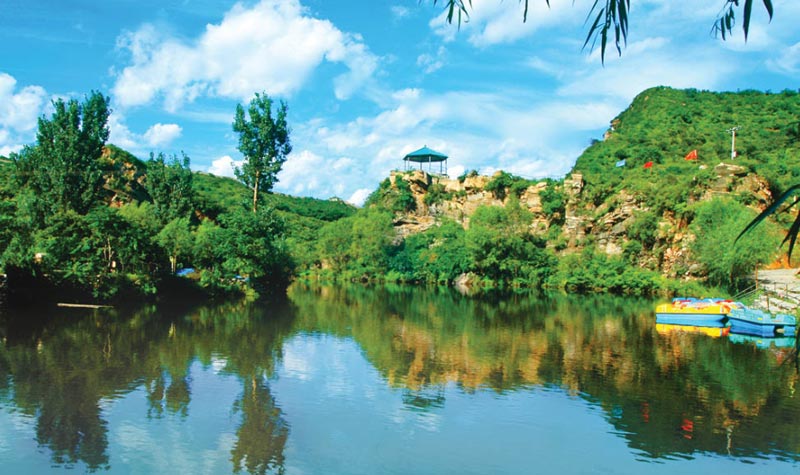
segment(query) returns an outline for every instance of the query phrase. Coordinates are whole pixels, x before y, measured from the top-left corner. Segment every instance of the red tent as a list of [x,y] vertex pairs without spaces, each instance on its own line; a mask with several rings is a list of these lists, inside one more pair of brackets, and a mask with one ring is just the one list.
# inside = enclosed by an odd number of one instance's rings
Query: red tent
[[685,156],[685,160],[697,160],[698,158],[698,154],[696,149],[694,149]]

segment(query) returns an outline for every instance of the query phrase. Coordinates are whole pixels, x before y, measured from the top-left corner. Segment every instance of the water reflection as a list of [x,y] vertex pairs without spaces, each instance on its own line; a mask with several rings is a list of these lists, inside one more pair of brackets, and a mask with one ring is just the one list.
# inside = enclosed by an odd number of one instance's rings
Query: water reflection
[[6,322],[14,321],[18,326],[3,325],[3,343],[0,347],[0,404],[12,403],[19,411],[36,419],[36,442],[50,450],[52,462],[58,465],[84,464],[89,471],[109,468],[107,423],[102,414],[103,401],[120,397],[139,387],[143,387],[147,402],[146,418],[162,418],[165,413],[187,418],[193,391],[190,367],[196,360],[208,366],[221,354],[225,362],[222,371],[236,375],[242,382],[242,396],[233,409],[243,418],[231,455],[235,472],[245,467],[252,473],[266,473],[267,469],[281,471],[288,427],[275,405],[265,378],[271,375],[280,356],[281,341],[291,330],[291,308],[285,303],[268,311],[244,304],[232,304],[181,311],[148,307],[132,315],[119,315],[112,312],[94,313],[57,312],[49,315],[6,316]]
[[[398,390],[401,404],[418,414],[443,414],[452,388],[465,395],[489,392],[499,396],[543,388],[565,392],[601,410],[613,433],[622,438],[639,460],[662,461],[709,453],[744,458],[770,457],[797,462],[800,458],[800,404],[793,394],[799,378],[792,346],[750,344],[655,328],[651,302],[604,297],[575,298],[520,295],[468,298],[440,289],[294,286],[287,301],[263,307],[238,303],[188,309],[145,307],[132,314],[71,312],[0,316],[0,404],[35,420],[35,439],[56,465],[84,465],[90,472],[111,469],[120,455],[111,452],[109,407],[116,401],[142,392],[139,418],[151,424],[185,425],[190,433],[208,414],[193,414],[196,398],[217,398],[232,421],[229,429],[207,427],[203,430],[230,430],[230,443],[222,435],[217,445],[229,452],[227,471],[258,473],[285,473],[293,419],[281,408],[282,397],[272,387],[277,369],[283,365],[283,344],[298,335],[327,335],[354,342],[379,375],[378,383]],[[197,367],[213,369],[218,378],[230,378],[233,388],[223,393],[210,382],[198,380]]]
[[434,292],[400,288],[384,291],[356,287],[344,288],[295,289],[293,300],[298,308],[298,325],[306,330],[354,337],[369,360],[392,386],[406,388],[402,400],[414,409],[437,408],[446,403],[440,388],[452,382],[469,393],[486,387],[501,392],[540,386],[561,388],[602,407],[615,431],[627,439],[631,448],[645,458],[691,457],[695,452],[755,458],[770,453],[800,461],[800,432],[795,430],[800,419],[800,408],[793,394],[799,376],[793,362],[793,349],[773,347],[771,351],[696,334],[655,331],[651,302],[602,297],[573,299],[518,295],[503,299],[466,299],[445,291]]

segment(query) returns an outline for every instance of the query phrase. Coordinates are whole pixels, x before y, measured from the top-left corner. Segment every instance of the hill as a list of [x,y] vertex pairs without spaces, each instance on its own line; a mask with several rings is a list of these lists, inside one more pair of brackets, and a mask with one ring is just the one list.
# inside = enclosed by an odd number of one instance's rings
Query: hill
[[[434,176],[421,172],[393,172],[372,195],[360,219],[378,221],[381,212],[389,214],[393,229],[380,260],[378,253],[370,258],[381,265],[359,268],[356,273],[382,272],[406,280],[456,280],[458,271],[555,287],[627,291],[640,284],[653,288],[661,284],[650,272],[672,279],[697,280],[716,285],[734,285],[757,266],[777,258],[777,228],[765,225],[757,239],[745,238],[734,247],[733,240],[746,223],[775,196],[800,180],[800,95],[790,90],[776,94],[753,91],[722,93],[657,87],[641,92],[627,109],[614,118],[602,140],[595,141],[577,159],[572,171],[563,180],[528,180],[502,172],[486,178],[472,172],[457,178]],[[433,271],[430,262],[440,259],[458,246],[465,249],[455,265]],[[342,233],[357,241],[355,218],[350,230],[341,222],[321,234]],[[364,261],[353,257],[344,261],[329,254],[320,258],[333,267]],[[736,127],[735,157],[731,156],[731,129]],[[598,274],[604,274],[606,283],[598,282]],[[460,224],[460,232],[447,223]]]

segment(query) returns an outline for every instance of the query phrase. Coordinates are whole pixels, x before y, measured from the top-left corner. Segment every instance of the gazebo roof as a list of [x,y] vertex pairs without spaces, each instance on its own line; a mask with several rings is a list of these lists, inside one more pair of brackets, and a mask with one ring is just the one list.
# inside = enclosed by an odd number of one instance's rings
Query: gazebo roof
[[418,150],[417,150],[406,155],[403,160],[408,161],[424,163],[431,162],[441,162],[446,160],[448,156],[424,146]]

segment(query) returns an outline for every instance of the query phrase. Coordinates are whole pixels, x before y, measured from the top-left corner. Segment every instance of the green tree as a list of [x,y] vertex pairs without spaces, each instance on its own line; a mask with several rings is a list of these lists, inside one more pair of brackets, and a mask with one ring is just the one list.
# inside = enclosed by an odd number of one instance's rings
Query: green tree
[[29,188],[36,198],[35,209],[41,219],[56,213],[70,210],[85,215],[102,197],[103,171],[99,160],[109,135],[107,124],[109,113],[109,99],[98,92],[93,92],[81,103],[74,99],[65,102],[61,99],[53,102],[54,112],[49,120],[43,116],[38,121],[37,141],[35,146],[26,146],[21,152],[10,157],[16,166],[15,174],[18,183]]
[[168,161],[162,152],[157,155],[151,154],[147,164],[147,172],[145,180],[145,188],[152,199],[155,213],[158,219],[164,224],[181,217],[188,217],[194,209],[193,191],[192,182],[193,174],[189,167],[190,163],[190,158],[183,153],[181,161],[174,154]]
[[271,207],[262,207],[253,213],[238,210],[220,216],[220,220],[225,232],[221,248],[226,256],[222,266],[224,271],[231,275],[247,276],[252,280],[266,281],[271,284],[278,284],[286,282],[293,271],[291,260],[286,251],[284,239],[284,224]]
[[757,266],[770,262],[775,258],[779,243],[778,232],[774,225],[761,227],[737,241],[737,234],[753,216],[754,212],[733,200],[714,199],[698,205],[696,216],[691,226],[696,236],[692,251],[696,258],[706,269],[709,281],[716,285],[733,285],[739,279],[750,275]]
[[530,226],[532,216],[530,212],[520,206],[518,199],[512,194],[505,207],[482,206],[478,208],[470,220],[470,225],[466,235],[466,247],[479,273],[494,280],[508,282],[515,280],[523,280],[529,283],[540,284],[549,273],[553,265],[551,254],[544,247],[544,242],[530,233]]
[[191,231],[188,217],[180,217],[172,220],[159,232],[155,239],[158,244],[162,247],[169,256],[171,272],[174,274],[176,271],[178,259],[183,256],[188,257],[192,252],[194,245],[194,237]]
[[[600,40],[601,60],[604,60],[607,45],[612,39],[619,54],[627,39],[630,7],[630,0],[595,0],[587,16],[587,24],[590,25],[584,44],[584,48],[591,43],[592,47]],[[731,34],[736,26],[737,9],[741,8],[742,27],[746,41],[748,36],[753,0],[722,0],[723,4],[720,13],[713,23],[712,31],[724,39]],[[433,0],[433,5],[444,4],[447,12],[447,22],[452,23],[457,19],[458,24],[469,19],[469,10],[472,6],[472,0]],[[772,0],[761,0],[771,20],[773,13]],[[519,0],[519,4],[524,4],[523,21],[527,20],[529,5],[529,0]],[[549,8],[551,0],[544,0]]]
[[253,213],[257,210],[259,192],[270,192],[277,180],[277,175],[280,171],[287,155],[291,152],[290,131],[286,121],[287,109],[287,104],[281,101],[274,116],[272,108],[273,102],[269,95],[256,93],[255,97],[251,100],[246,116],[244,109],[241,104],[237,104],[233,130],[239,134],[239,141],[238,150],[244,155],[245,161],[242,167],[235,170],[237,178],[253,189]]

